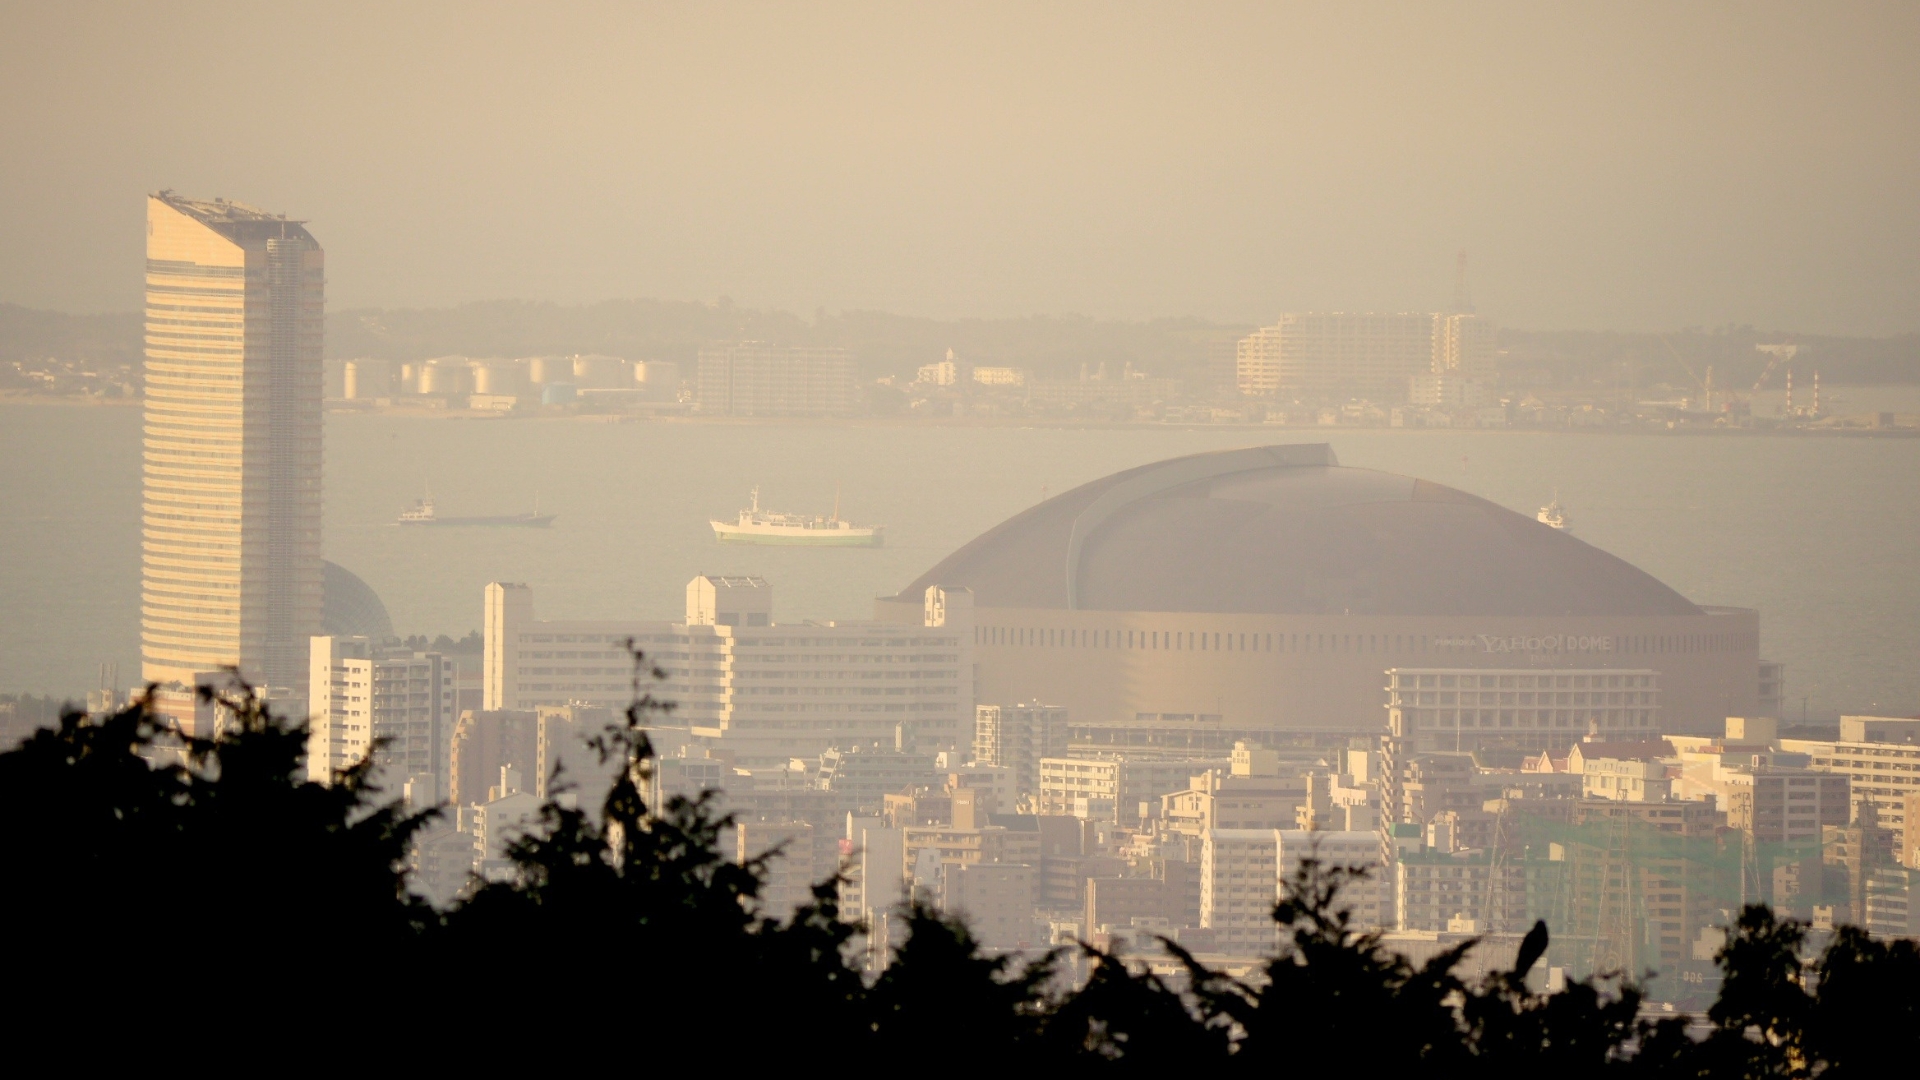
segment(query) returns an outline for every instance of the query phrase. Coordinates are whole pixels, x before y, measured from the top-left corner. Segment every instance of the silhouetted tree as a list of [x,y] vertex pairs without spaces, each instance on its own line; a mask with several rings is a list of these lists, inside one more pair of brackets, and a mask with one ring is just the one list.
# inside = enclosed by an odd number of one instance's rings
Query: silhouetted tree
[[1810,961],[1803,927],[1756,905],[1741,912],[1717,957],[1725,979],[1700,1041],[1682,1019],[1639,1020],[1640,992],[1629,980],[1592,979],[1546,995],[1525,982],[1550,942],[1544,923],[1524,936],[1513,968],[1470,983],[1457,973],[1474,940],[1414,966],[1353,922],[1339,895],[1365,871],[1303,860],[1274,908],[1280,947],[1255,978],[1233,979],[1166,941],[1185,985],[1155,975],[1148,964],[1081,945],[1089,976],[1079,988],[1062,987],[1060,952],[1029,960],[986,955],[961,921],[919,904],[901,912],[891,962],[870,984],[851,958],[858,927],[841,920],[835,879],[816,885],[810,903],[780,920],[756,911],[769,853],[740,862],[724,854],[730,823],[705,796],[649,807],[641,797],[654,760],[643,722],[659,706],[636,684],[635,704],[593,742],[614,779],[597,813],[555,803],[508,851],[511,870],[439,912],[406,889],[409,838],[434,815],[382,800],[364,764],[322,785],[304,779],[305,725],[276,720],[246,692],[223,703],[229,719],[213,737],[183,738],[138,706],[101,718],[71,712],[0,758],[0,913],[7,975],[27,1002],[2,1020],[18,1047],[60,1036],[79,1049],[204,1029],[213,1054],[300,1046],[348,1053],[356,1036],[402,1024],[439,1062],[592,1055],[639,1066],[689,1058],[722,1068],[791,1068],[819,1061],[838,1069],[1034,1068],[1127,1074],[1176,1068],[1356,1075],[1807,1077],[1879,1075],[1920,1052],[1920,950],[1845,927]]

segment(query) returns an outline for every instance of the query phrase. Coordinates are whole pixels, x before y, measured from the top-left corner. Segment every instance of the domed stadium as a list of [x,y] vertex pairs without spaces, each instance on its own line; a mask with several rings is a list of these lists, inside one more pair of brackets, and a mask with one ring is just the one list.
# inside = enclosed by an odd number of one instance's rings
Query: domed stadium
[[359,576],[330,561],[323,563],[323,633],[336,636],[366,636],[377,642],[394,634],[388,611],[378,596]]
[[1541,747],[1567,743],[1593,727],[1714,731],[1728,716],[1752,713],[1758,686],[1758,616],[1753,610],[1700,607],[1634,566],[1571,535],[1467,493],[1419,479],[1340,465],[1327,445],[1286,445],[1206,453],[1155,463],[1094,481],[1026,510],[965,545],[879,608],[883,619],[918,613],[927,586],[972,590],[978,702],[987,704],[1034,700],[1067,706],[1076,726],[1137,727],[1161,741],[1184,726],[1233,733],[1284,731],[1358,734],[1382,731],[1403,704],[1406,724]]

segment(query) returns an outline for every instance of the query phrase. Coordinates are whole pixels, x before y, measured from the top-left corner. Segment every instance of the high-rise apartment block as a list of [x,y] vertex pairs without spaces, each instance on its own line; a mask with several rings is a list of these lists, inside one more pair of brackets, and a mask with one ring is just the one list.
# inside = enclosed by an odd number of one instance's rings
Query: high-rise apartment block
[[1322,396],[1355,394],[1395,401],[1408,395],[1411,378],[1430,373],[1482,381],[1492,375],[1496,330],[1492,324],[1476,315],[1459,313],[1352,314],[1348,313],[1291,313],[1239,341],[1236,359],[1237,384],[1241,394],[1255,396]]
[[310,639],[309,709],[311,714],[308,757],[310,777],[322,783],[373,755],[386,787],[397,794],[401,783],[413,783],[422,802],[432,804],[444,797],[455,704],[455,662],[442,654],[382,649],[364,637],[316,636]]
[[147,223],[142,611],[143,679],[191,687],[196,674],[235,666],[247,680],[296,701],[306,695],[309,640],[322,629],[321,541],[323,250],[302,223],[234,202],[190,200],[163,191],[148,198]]
[[856,408],[856,366],[852,354],[844,348],[781,346],[760,342],[735,342],[704,346],[699,353],[696,386],[698,408],[705,415],[749,417],[846,415]]

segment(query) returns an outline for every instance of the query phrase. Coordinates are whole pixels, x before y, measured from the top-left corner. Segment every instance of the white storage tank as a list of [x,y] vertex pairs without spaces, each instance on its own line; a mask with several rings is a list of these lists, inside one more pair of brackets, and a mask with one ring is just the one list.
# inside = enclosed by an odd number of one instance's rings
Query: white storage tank
[[650,360],[633,364],[635,382],[646,394],[649,399],[660,400],[672,400],[677,394],[680,382],[680,370],[677,362]]
[[348,361],[345,366],[345,397],[350,400],[370,400],[391,395],[391,365],[388,361],[372,359],[357,359]]
[[471,362],[462,357],[444,357],[427,361],[422,365],[418,393],[425,395],[454,395],[470,393]]
[[573,366],[570,358],[544,356],[532,357],[528,362],[530,382],[536,385],[543,385],[554,382],[571,382],[573,378]]
[[522,389],[520,371],[517,365],[510,360],[476,361],[472,367],[474,394],[517,395]]
[[572,366],[573,382],[581,388],[604,389],[616,389],[631,384],[626,371],[627,363],[623,358],[593,354],[574,356]]

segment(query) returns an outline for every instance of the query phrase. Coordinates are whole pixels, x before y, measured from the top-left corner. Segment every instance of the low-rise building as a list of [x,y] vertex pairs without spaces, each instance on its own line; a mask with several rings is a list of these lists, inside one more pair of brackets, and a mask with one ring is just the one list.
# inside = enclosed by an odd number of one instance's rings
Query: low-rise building
[[1184,760],[1106,752],[1081,756],[1041,758],[1037,812],[1046,815],[1064,815],[1133,825],[1139,821],[1143,803],[1150,815],[1158,813],[1163,797],[1190,787],[1197,772],[1225,769],[1226,760]]

